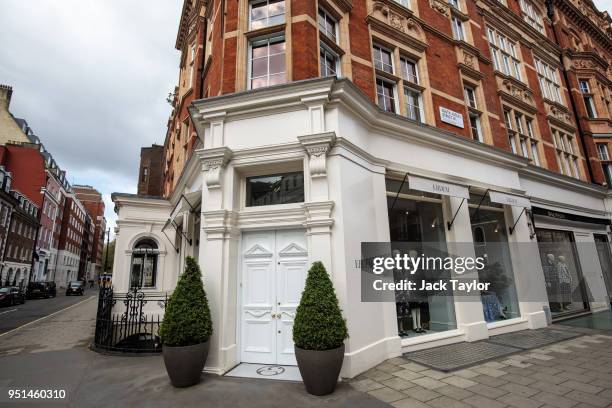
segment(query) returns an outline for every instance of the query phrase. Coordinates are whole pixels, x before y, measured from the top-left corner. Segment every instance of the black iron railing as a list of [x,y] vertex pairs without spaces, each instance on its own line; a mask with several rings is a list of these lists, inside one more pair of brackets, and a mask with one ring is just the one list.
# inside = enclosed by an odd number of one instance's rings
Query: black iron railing
[[146,312],[145,307],[148,304],[156,304],[164,310],[168,300],[166,295],[147,295],[135,287],[129,292],[122,294],[114,294],[112,287],[100,287],[96,323],[96,327],[93,348],[97,350],[126,353],[156,353],[161,352],[161,343],[159,337],[159,330],[162,320],[160,313]]

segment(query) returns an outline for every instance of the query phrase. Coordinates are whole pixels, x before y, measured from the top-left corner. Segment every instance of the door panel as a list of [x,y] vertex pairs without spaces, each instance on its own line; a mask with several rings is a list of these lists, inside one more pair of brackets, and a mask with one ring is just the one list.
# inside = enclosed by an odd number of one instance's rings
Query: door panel
[[242,360],[257,363],[266,363],[275,358],[276,346],[275,322],[273,318],[275,295],[275,278],[274,245],[273,236],[261,234],[254,234],[250,236],[245,235],[242,271]]
[[269,364],[296,365],[292,336],[292,330],[295,311],[300,301],[307,273],[308,257],[306,236],[302,230],[247,233],[243,234],[243,243],[242,320],[242,361]]

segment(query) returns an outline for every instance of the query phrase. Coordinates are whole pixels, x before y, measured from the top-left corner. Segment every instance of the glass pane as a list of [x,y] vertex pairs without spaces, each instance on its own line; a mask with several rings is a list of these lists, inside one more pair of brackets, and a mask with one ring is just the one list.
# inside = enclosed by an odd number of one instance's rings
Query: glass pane
[[[388,205],[389,225],[391,241],[396,243],[401,242],[407,243],[400,247],[411,256],[415,257],[421,254],[428,256],[439,256],[446,253],[445,229],[441,204],[423,201],[400,199],[396,200],[392,197],[388,197]],[[456,323],[454,305],[454,299],[451,293],[432,293],[425,290],[396,290],[395,294],[398,334],[402,337],[410,337],[456,329]],[[396,282],[409,278],[404,271],[396,271],[393,276]],[[422,281],[428,279],[423,271],[418,271],[409,279]],[[440,279],[449,279],[451,274],[448,270],[434,271]]]
[[[485,258],[485,268],[478,271],[478,277],[481,282],[490,283],[489,290],[481,292],[481,298],[485,320],[491,322],[520,317],[519,306],[507,237],[507,229],[503,210],[488,209],[481,206],[477,212],[472,208],[470,216],[474,238],[475,256]],[[477,197],[478,201],[482,197]]]
[[269,53],[270,55],[284,53],[285,51],[285,44],[284,40],[271,40],[270,42]]
[[269,80],[269,84],[270,86],[274,85],[281,84],[285,83],[286,81],[285,73],[282,73],[278,74],[270,75]]
[[268,52],[268,48],[267,43],[261,44],[257,44],[257,43],[253,45],[252,50],[252,57],[253,59],[260,58],[267,56]]
[[285,72],[285,54],[278,54],[276,55],[272,55],[270,58],[270,66],[269,70],[270,74],[275,74]]
[[259,59],[254,59],[252,63],[252,69],[251,76],[254,77],[258,77],[265,76],[267,73],[267,66],[268,62],[267,58],[257,58]]
[[303,172],[289,173],[276,175],[247,177],[247,206],[256,206],[282,204],[304,202],[304,179]]
[[536,229],[537,238],[547,290],[551,312],[555,316],[583,311],[588,309],[588,303],[586,299],[582,274],[572,233],[567,231]]
[[251,88],[254,89],[267,86],[267,77],[263,77],[259,78],[256,78],[252,79],[251,84]]

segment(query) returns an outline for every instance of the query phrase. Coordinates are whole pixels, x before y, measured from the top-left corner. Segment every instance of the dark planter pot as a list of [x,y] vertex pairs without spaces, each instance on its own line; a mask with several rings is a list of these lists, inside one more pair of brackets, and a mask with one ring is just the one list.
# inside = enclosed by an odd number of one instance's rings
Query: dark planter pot
[[210,340],[206,342],[189,346],[180,346],[176,347],[163,345],[162,350],[165,366],[173,386],[178,387],[188,387],[192,385],[197,384],[200,380],[203,369],[209,350]]
[[308,393],[319,396],[330,394],[334,391],[338,380],[343,361],[345,346],[343,345],[335,349],[321,351],[311,350],[305,350],[295,346],[295,353],[300,373]]

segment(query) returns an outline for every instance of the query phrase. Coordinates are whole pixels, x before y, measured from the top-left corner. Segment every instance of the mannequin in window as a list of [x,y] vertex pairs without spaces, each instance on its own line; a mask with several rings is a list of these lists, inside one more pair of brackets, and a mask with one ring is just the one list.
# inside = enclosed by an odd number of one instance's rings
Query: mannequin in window
[[550,253],[546,255],[546,259],[543,266],[543,269],[551,311],[556,312],[561,311],[561,306],[559,302],[559,275],[557,269],[557,264],[556,259],[554,254]]
[[[424,290],[414,289],[416,290],[407,291],[408,299],[409,300],[408,304],[410,311],[413,324],[413,332],[421,334],[427,331],[422,328],[421,315],[421,307],[427,306],[427,295]],[[420,288],[425,277],[422,270],[417,270],[412,276],[412,280],[416,283],[416,287]],[[408,251],[410,258],[417,258],[419,254],[415,249]]]
[[[401,291],[396,289],[395,294],[396,309],[398,324],[398,334],[402,337],[408,336],[409,329],[406,324],[406,319],[409,312],[408,303],[407,291],[405,290]],[[393,272],[394,281],[397,283],[408,277],[408,273],[403,270],[394,269]],[[392,251],[392,257],[394,258],[402,252],[396,249]]]
[[557,269],[559,285],[559,294],[560,306],[562,310],[567,310],[571,309],[572,295],[572,276],[570,272],[564,256],[559,256],[558,258]]

